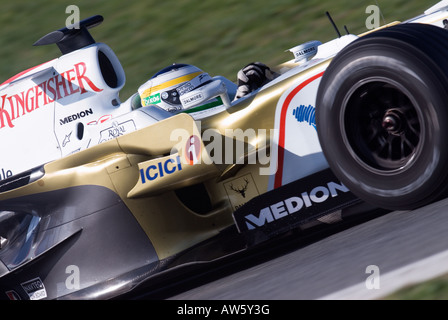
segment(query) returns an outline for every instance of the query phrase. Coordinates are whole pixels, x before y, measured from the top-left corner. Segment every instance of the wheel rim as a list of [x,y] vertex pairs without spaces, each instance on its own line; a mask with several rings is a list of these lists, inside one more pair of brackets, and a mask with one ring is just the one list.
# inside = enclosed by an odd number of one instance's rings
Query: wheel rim
[[423,134],[421,116],[412,95],[402,86],[387,79],[370,79],[362,82],[350,90],[343,102],[342,114],[344,115],[341,127],[343,129],[345,142],[352,156],[358,164],[367,170],[383,174],[392,173],[410,166],[415,158],[421,147],[423,139]]

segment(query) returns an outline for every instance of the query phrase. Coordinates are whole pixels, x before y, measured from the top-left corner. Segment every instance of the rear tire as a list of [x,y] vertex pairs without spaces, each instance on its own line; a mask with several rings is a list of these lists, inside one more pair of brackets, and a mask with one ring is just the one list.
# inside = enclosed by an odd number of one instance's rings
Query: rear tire
[[316,120],[321,147],[331,168],[339,179],[356,195],[365,201],[383,208],[395,210],[413,209],[428,204],[445,195],[448,183],[448,77],[448,65],[446,55],[448,51],[448,31],[431,25],[415,24],[403,24],[375,32],[359,39],[348,46],[335,57],[324,74],[317,94],[316,111]]

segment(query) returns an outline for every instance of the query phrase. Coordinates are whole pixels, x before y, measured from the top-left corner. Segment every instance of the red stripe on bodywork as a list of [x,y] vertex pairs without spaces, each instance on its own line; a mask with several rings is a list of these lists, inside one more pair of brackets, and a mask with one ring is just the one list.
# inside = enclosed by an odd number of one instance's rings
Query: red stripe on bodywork
[[287,112],[288,107],[294,96],[297,94],[306,86],[323,75],[324,72],[321,72],[303,82],[298,86],[290,93],[289,93],[284,102],[282,106],[280,118],[279,138],[278,145],[278,157],[277,161],[278,165],[278,168],[276,172],[274,184],[274,188],[278,188],[278,187],[282,186],[283,166],[284,157],[285,139],[285,124]]

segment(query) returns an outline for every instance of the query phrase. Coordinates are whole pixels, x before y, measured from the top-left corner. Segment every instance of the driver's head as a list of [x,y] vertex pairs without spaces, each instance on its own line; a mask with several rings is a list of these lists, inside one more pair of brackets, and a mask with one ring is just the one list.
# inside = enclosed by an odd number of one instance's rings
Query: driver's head
[[141,99],[142,106],[156,105],[170,112],[176,113],[184,109],[182,105],[180,97],[184,94],[191,91],[212,80],[212,79],[209,75],[193,65],[183,64],[174,64],[159,71],[138,89]]

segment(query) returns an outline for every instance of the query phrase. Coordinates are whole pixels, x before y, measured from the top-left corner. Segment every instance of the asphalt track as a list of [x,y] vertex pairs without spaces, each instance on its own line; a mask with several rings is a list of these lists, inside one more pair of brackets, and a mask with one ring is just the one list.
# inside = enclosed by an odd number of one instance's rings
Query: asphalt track
[[274,258],[254,262],[236,271],[225,273],[199,285],[189,287],[181,292],[177,292],[165,298],[176,300],[304,300],[324,299],[339,300],[363,299],[367,300],[378,299],[406,285],[423,281],[448,272],[448,198],[414,211],[395,211],[310,242],[305,244],[290,245],[288,250],[280,250]]

